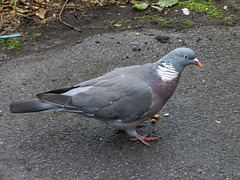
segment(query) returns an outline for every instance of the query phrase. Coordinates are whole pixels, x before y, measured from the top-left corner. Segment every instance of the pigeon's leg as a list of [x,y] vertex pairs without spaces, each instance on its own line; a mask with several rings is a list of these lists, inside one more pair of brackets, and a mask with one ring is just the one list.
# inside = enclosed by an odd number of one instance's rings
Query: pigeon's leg
[[154,138],[147,138],[148,134],[147,134],[143,136],[139,135],[136,131],[135,129],[133,130],[126,130],[126,131],[130,136],[135,137],[130,139],[131,141],[135,141],[139,140],[144,144],[148,146],[150,146],[150,144],[145,141],[150,141],[160,139],[158,137]]
[[143,136],[142,136],[138,134],[135,138],[131,138],[131,141],[135,141],[139,140],[144,144],[148,146],[150,146],[150,144],[145,141],[150,141],[159,139],[159,137],[151,138],[147,138],[148,134],[147,134]]
[[138,124],[137,127],[144,127],[144,125],[142,124]]

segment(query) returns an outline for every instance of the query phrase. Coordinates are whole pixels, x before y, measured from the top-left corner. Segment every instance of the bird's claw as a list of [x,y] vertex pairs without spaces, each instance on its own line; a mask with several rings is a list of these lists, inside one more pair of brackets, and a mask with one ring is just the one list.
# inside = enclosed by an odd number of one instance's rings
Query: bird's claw
[[144,144],[148,146],[150,146],[150,144],[145,141],[151,141],[159,139],[159,137],[151,138],[147,138],[148,134],[147,134],[143,136],[139,135],[138,134],[135,138],[131,138],[131,141],[135,141],[139,140]]

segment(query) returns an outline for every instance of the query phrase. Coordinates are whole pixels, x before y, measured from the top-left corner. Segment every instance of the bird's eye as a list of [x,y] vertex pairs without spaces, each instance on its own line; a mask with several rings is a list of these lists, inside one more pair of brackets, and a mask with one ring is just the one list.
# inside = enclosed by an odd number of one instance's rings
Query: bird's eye
[[184,55],[185,60],[187,58],[189,57],[186,55]]

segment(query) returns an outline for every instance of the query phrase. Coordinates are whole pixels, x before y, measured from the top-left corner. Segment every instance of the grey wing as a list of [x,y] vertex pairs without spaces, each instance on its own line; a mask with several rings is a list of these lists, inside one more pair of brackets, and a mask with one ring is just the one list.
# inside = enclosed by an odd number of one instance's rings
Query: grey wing
[[[130,75],[135,73],[137,70],[137,72],[140,71],[136,69],[143,67],[142,66],[136,65],[135,66],[131,66],[119,68],[114,69],[114,70],[107,73],[99,77],[85,81],[75,85],[74,87],[81,86],[79,87],[91,86],[101,81],[119,77],[119,76],[124,74],[127,75],[125,74],[130,74]],[[140,74],[142,74],[141,72]]]
[[69,99],[65,104],[65,108],[77,107],[84,113],[90,116],[93,116],[100,119],[119,119],[123,122],[130,122],[135,120],[139,118],[145,114],[148,110],[152,102],[152,94],[153,96],[152,88],[145,82],[139,79],[135,78],[130,78],[122,76],[118,77],[101,81],[97,83],[92,87],[86,91],[78,93]]

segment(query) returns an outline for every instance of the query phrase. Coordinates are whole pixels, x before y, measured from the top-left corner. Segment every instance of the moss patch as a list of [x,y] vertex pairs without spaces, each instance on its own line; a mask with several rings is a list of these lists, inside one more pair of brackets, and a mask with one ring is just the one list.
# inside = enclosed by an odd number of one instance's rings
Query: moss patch
[[202,1],[196,0],[186,0],[188,1],[179,2],[178,1],[177,6],[184,8],[187,8],[193,11],[200,12],[205,12],[207,13],[207,17],[223,18],[223,11],[218,9],[217,7],[213,5],[212,0],[206,1],[208,0],[200,0]]

